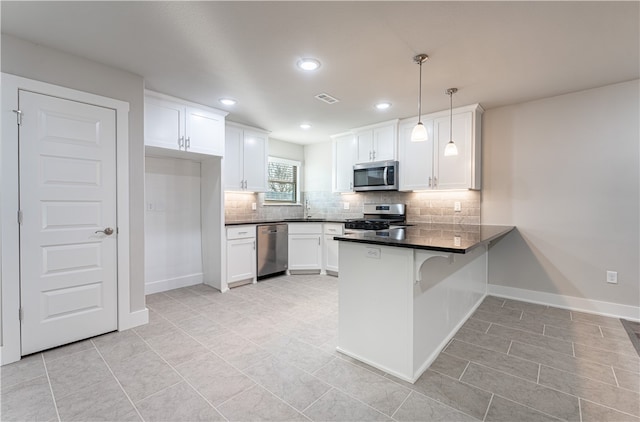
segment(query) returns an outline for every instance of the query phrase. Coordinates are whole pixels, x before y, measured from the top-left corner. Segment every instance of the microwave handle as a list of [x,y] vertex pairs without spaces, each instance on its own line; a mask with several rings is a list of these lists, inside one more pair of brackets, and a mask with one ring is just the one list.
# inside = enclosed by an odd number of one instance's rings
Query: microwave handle
[[384,185],[388,185],[388,167],[386,166],[385,165],[383,173]]

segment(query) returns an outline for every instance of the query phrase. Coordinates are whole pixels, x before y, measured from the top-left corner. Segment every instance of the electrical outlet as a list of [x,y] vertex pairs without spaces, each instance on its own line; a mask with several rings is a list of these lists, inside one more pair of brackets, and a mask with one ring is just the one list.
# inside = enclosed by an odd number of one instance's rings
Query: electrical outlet
[[345,210],[349,210],[350,208],[350,203],[348,202],[344,202],[343,205],[343,209]]
[[618,283],[617,276],[617,272],[615,271],[606,271],[606,281],[607,283],[616,284]]
[[253,211],[257,210],[257,205],[256,203],[252,203],[251,207]]
[[454,235],[454,246],[456,247],[460,247],[461,245],[461,237],[456,235],[455,237]]
[[146,207],[147,211],[154,211],[155,207],[153,202],[148,202]]
[[459,201],[455,201],[454,204],[454,212],[461,212],[461,203]]

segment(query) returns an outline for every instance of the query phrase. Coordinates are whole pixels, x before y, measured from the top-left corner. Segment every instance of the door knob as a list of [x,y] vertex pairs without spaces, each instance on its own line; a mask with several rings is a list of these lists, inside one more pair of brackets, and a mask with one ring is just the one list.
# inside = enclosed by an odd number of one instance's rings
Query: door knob
[[101,230],[95,231],[96,235],[98,233],[102,233],[106,235],[112,235],[114,232],[113,228],[109,227],[108,227],[103,230]]

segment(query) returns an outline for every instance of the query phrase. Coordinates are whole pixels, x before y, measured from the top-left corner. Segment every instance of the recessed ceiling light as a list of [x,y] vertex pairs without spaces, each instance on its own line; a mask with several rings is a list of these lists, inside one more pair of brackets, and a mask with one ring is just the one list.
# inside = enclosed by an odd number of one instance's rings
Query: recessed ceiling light
[[301,58],[297,63],[298,68],[302,70],[309,71],[313,71],[319,68],[320,64],[319,60],[311,58]]
[[224,105],[231,106],[236,104],[237,102],[236,100],[229,98],[220,98],[219,101],[221,103]]
[[300,128],[305,129],[303,130],[307,130],[311,128],[311,124],[307,123],[302,123],[301,125],[300,123]]
[[376,104],[375,103],[375,108],[379,110],[385,110],[391,107],[392,104],[389,102],[380,102]]

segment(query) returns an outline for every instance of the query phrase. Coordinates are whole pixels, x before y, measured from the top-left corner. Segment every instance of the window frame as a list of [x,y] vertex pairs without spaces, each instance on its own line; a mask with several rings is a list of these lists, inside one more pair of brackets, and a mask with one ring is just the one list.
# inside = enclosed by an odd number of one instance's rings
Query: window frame
[[[300,177],[302,164],[301,161],[284,158],[272,156],[268,156],[267,165],[267,190],[264,196],[264,205],[278,205],[301,206],[301,194]],[[270,187],[269,166],[273,162],[297,167],[296,168],[294,186],[295,184],[295,201],[284,201],[276,199],[268,199],[269,187]]]

